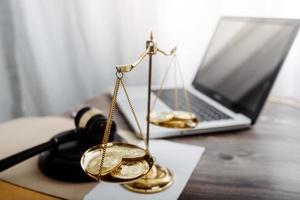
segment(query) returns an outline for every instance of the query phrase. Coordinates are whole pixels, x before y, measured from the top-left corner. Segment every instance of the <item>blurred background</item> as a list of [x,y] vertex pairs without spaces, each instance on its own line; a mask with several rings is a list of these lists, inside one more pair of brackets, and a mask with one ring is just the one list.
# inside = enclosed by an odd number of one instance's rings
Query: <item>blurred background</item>
[[[170,49],[177,45],[179,49],[179,58],[186,81],[191,82],[198,67],[220,16],[241,16],[291,18],[300,18],[300,1],[284,0],[192,0],[188,1],[178,0],[154,0],[150,1],[132,0],[38,0],[0,0],[0,121],[5,121],[16,117],[59,114],[77,105],[83,100],[109,90],[113,86],[115,75],[115,65],[134,61],[145,48],[145,42],[149,37],[151,31],[153,31],[160,47],[166,50]],[[275,96],[286,96],[294,98],[300,98],[300,81],[298,77],[300,73],[300,38],[297,36],[271,94]],[[146,74],[147,70],[145,61],[144,66],[140,66],[131,74],[127,78],[128,85],[146,84]],[[157,55],[154,59],[154,85],[159,83],[168,61],[163,57]]]

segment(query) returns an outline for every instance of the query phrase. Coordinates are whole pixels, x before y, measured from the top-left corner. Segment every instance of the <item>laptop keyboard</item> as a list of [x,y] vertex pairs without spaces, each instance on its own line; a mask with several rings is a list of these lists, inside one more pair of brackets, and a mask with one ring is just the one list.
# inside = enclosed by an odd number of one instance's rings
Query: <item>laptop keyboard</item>
[[[215,108],[199,98],[195,96],[191,93],[187,91],[188,95],[189,95],[189,99],[191,111],[195,114],[203,121],[211,121],[225,119],[230,119],[232,118]],[[162,89],[161,93],[159,98],[166,104],[171,108],[175,108],[174,97],[174,89]],[[184,91],[181,87],[181,89],[178,89],[178,104],[179,110],[187,111],[186,110],[186,106],[184,96]],[[157,94],[157,90],[153,90],[154,94]]]

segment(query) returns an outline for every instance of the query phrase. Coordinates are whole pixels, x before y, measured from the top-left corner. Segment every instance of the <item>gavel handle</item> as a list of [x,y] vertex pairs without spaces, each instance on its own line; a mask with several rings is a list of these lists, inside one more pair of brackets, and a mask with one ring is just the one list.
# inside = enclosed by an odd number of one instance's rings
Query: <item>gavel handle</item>
[[49,149],[53,147],[53,143],[51,139],[50,141],[43,143],[28,149],[8,157],[1,160],[0,161],[0,172],[1,172],[12,166],[21,162],[42,152]]
[[31,157],[32,157],[44,151],[48,150],[52,148],[56,148],[58,145],[77,140],[79,139],[80,135],[84,135],[79,133],[83,130],[79,129],[71,129],[73,130],[68,130],[61,133],[57,135],[52,138],[47,142],[38,145],[10,156],[1,160],[0,161],[0,172]]

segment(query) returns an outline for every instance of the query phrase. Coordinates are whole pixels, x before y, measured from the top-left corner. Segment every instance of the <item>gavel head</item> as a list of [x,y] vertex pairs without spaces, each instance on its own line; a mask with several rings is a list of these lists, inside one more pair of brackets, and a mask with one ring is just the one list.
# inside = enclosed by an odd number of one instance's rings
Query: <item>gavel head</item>
[[[76,128],[83,134],[80,134],[79,142],[81,142],[85,144],[100,144],[102,141],[107,121],[107,119],[104,115],[101,110],[94,108],[88,107],[84,107],[78,111],[75,117],[75,124]],[[113,121],[110,134],[109,141],[112,141],[115,133],[117,129],[115,122]]]

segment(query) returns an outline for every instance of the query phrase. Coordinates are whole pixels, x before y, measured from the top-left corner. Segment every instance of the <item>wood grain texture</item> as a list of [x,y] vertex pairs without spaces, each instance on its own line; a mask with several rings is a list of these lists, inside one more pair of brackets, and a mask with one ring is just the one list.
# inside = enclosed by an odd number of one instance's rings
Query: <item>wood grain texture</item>
[[0,199],[11,200],[57,200],[60,198],[58,198],[41,193],[14,185],[10,183],[0,180]]
[[[256,125],[250,129],[240,131],[228,132],[190,136],[169,139],[169,140],[182,143],[204,146],[206,150],[179,199],[198,200],[263,200],[300,200],[300,101],[295,101],[272,98],[266,105]],[[11,185],[0,181],[0,198],[5,194],[11,194],[4,199],[15,197],[22,199],[34,199],[38,197],[46,199],[42,194]],[[101,109],[107,114],[110,101],[109,95],[100,95],[85,102],[73,110],[73,112],[83,106],[93,106]],[[130,128],[119,111],[116,111],[115,120],[120,128],[130,130]],[[64,113],[65,116],[70,116],[72,111]]]
[[[182,143],[204,146],[206,150],[179,199],[194,199],[217,200],[221,199],[232,200],[257,200],[261,199],[280,200],[285,199],[296,200],[300,200],[300,106],[281,103],[285,101],[269,101],[266,105],[256,125],[250,129],[239,131],[199,135],[176,138],[169,139],[169,140]],[[109,95],[100,95],[92,99],[86,101],[83,105],[95,106],[107,113],[108,107],[110,100]],[[119,111],[117,111],[115,120],[120,128],[129,130],[130,128]]]

